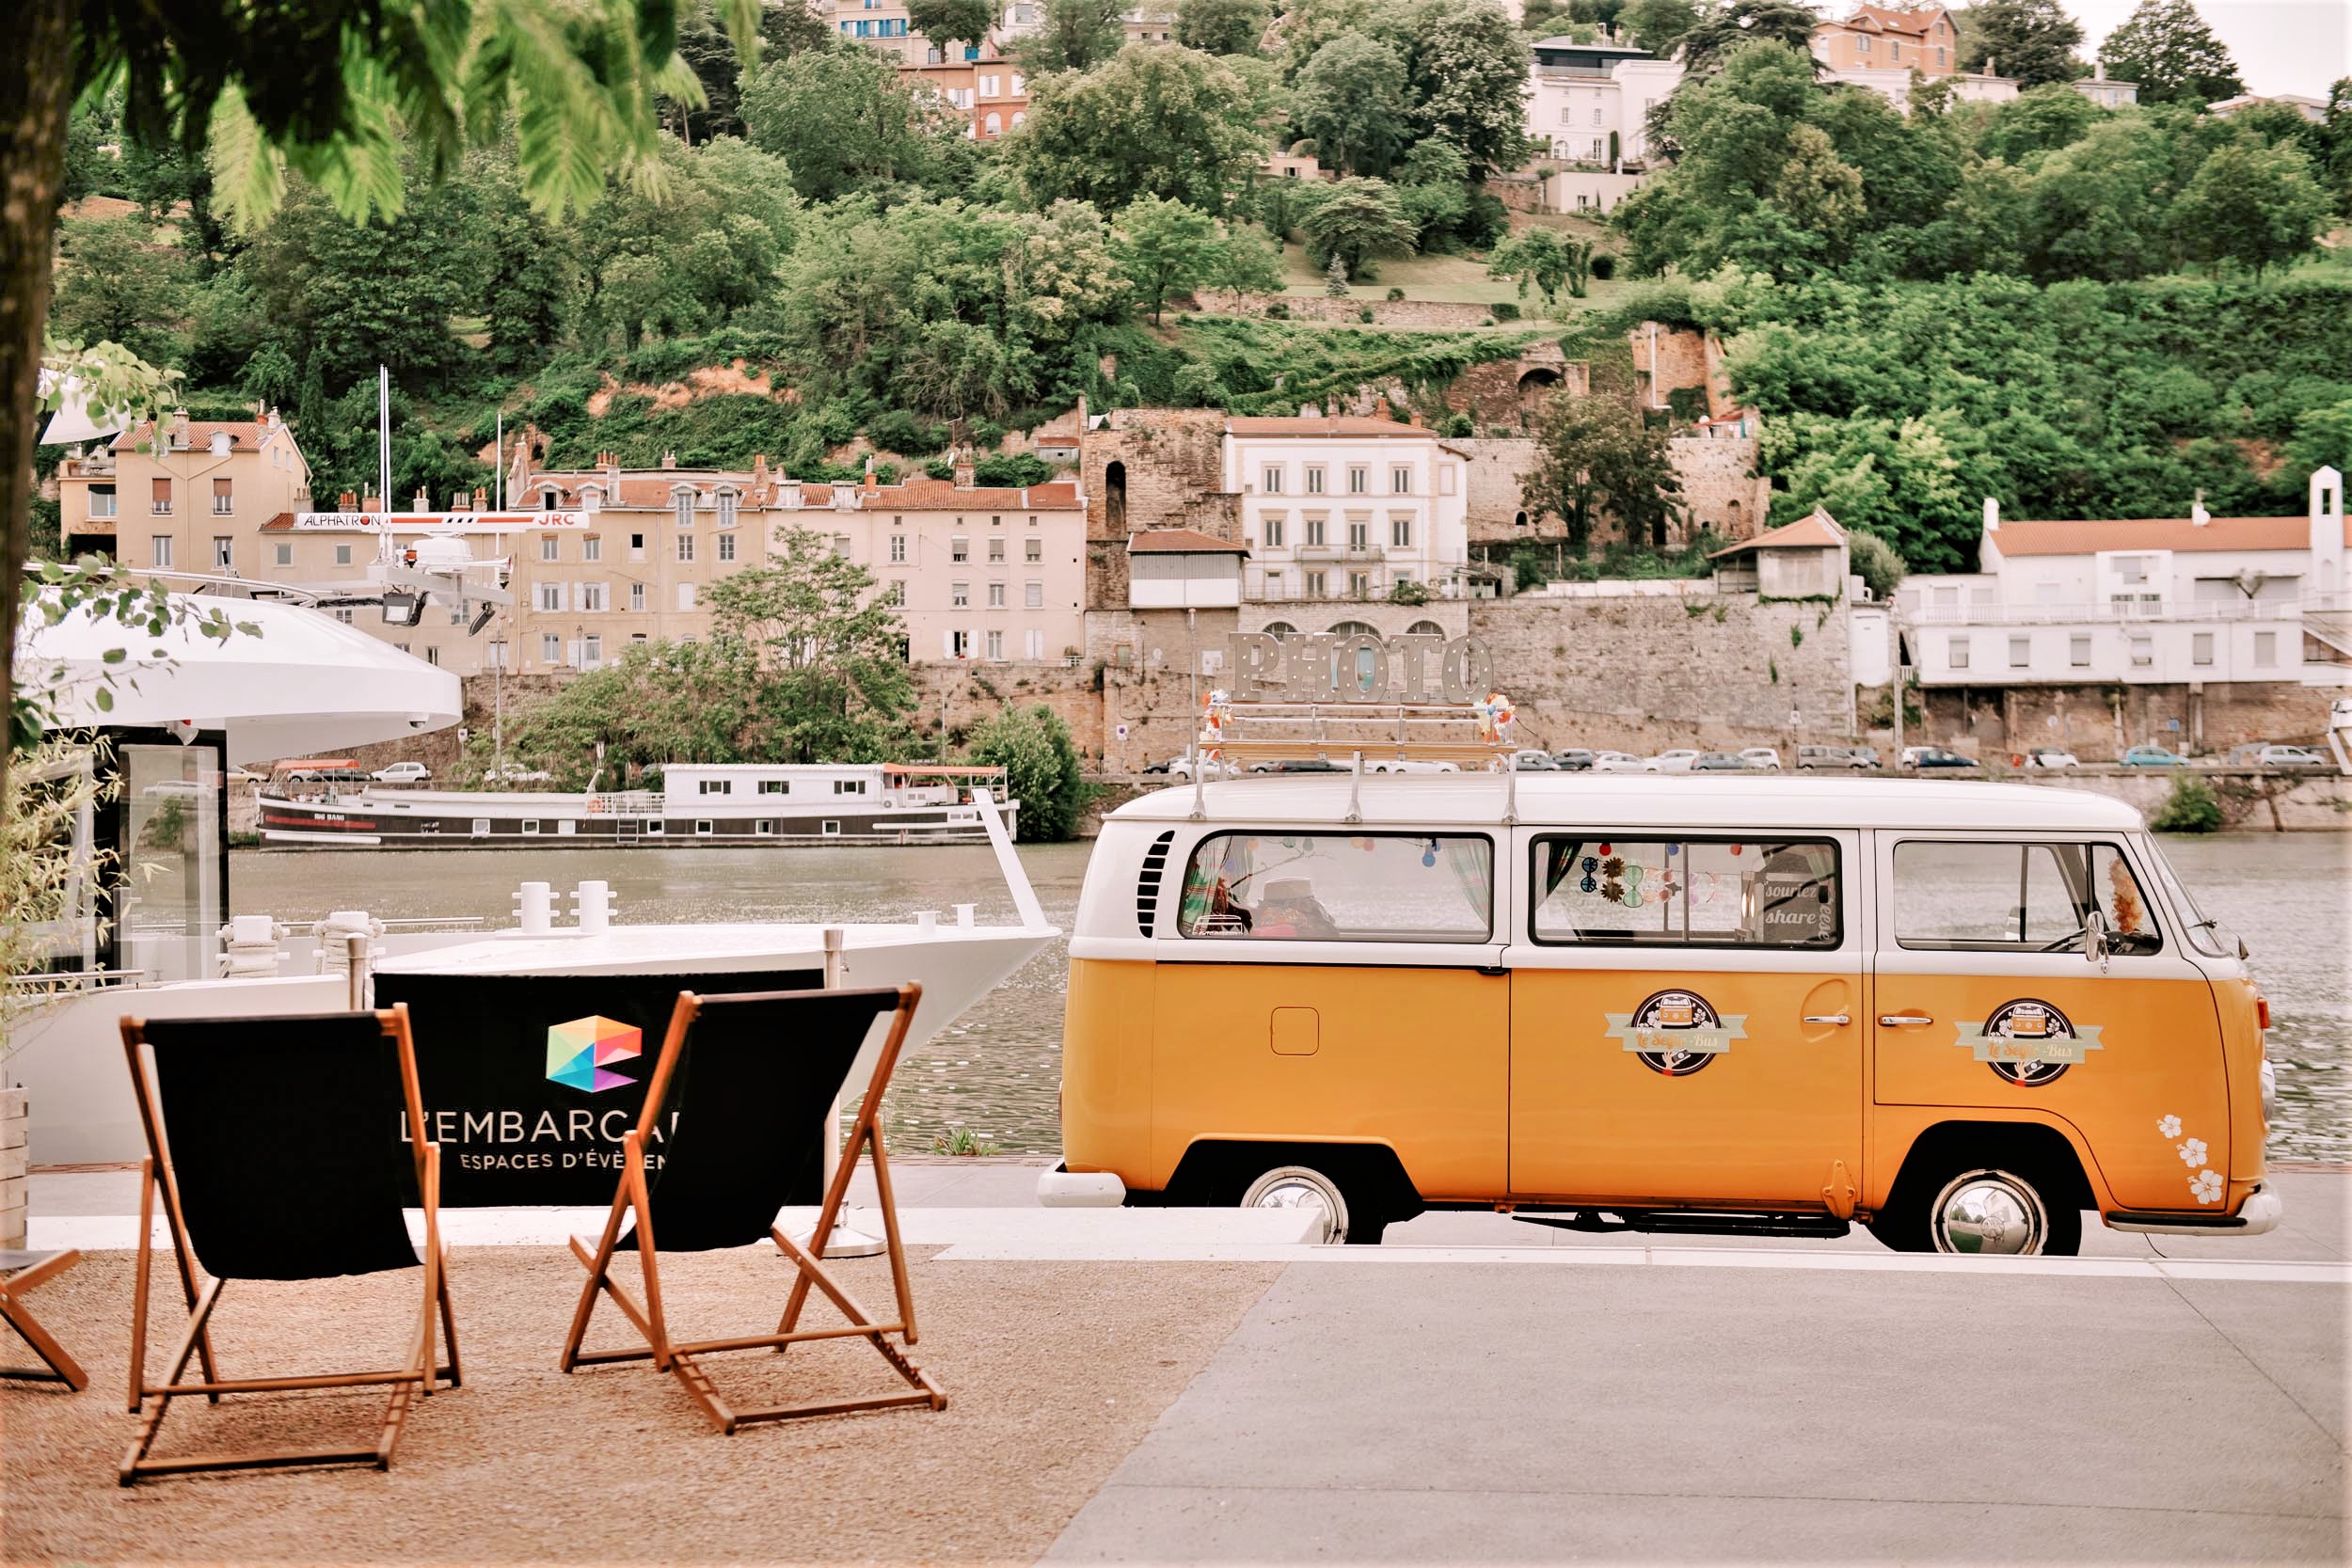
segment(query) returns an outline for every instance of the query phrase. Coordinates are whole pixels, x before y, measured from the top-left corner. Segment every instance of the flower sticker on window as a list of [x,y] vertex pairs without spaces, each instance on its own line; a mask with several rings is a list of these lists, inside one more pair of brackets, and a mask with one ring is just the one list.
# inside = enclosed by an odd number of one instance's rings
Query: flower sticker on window
[[2168,1115],[2161,1117],[2158,1123],[2160,1135],[2168,1140],[2181,1136],[2183,1123],[2178,1116]]
[[2189,1180],[2190,1189],[2200,1205],[2209,1205],[2220,1200],[2224,1192],[2224,1181],[2219,1174],[2209,1168],[2201,1171]]
[[2202,1139],[2189,1138],[2178,1148],[2177,1152],[2185,1164],[2193,1168],[2201,1166],[2205,1163],[2208,1148]]

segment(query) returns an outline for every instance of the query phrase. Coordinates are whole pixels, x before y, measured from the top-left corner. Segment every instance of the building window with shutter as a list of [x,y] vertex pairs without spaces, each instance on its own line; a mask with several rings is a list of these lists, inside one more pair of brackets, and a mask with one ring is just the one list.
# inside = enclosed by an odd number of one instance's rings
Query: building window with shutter
[[2277,648],[2278,633],[2271,631],[2259,631],[2254,634],[2253,658],[2257,668],[2274,668],[2277,662]]
[[1006,583],[999,581],[993,581],[988,584],[987,606],[993,610],[1001,610],[1007,608]]
[[1043,607],[1043,583],[1038,580],[1029,580],[1025,585],[1025,608],[1037,609]]
[[694,500],[693,492],[683,490],[676,493],[675,504],[676,525],[681,528],[691,527]]
[[1031,564],[1041,563],[1041,554],[1042,541],[1037,538],[1029,538],[1025,541],[1025,561]]
[[988,541],[988,562],[993,564],[1003,564],[1006,559],[1005,541],[1000,538],[993,538]]
[[1004,657],[1004,632],[999,629],[990,629],[986,635],[986,657],[993,661],[1001,661]]
[[629,584],[629,608],[631,611],[642,612],[646,609],[646,587],[642,581]]
[[2012,669],[2028,669],[2031,661],[2031,640],[2029,636],[2019,635],[2009,638],[2009,666]]
[[212,510],[215,515],[225,515],[233,513],[232,480],[227,477],[215,477],[213,481]]
[[961,610],[969,608],[969,584],[964,582],[956,582],[951,584],[951,608]]
[[174,565],[173,537],[167,535],[154,535],[151,541],[151,563],[154,568],[168,569]]
[[226,571],[233,568],[233,539],[228,536],[213,536],[213,562],[215,570]]
[[2070,667],[2077,669],[2089,668],[2091,662],[2092,640],[2090,634],[2081,633],[2070,635]]
[[151,481],[151,514],[159,515],[168,515],[173,512],[171,482],[168,478],[156,478]]
[[1963,636],[1948,640],[1947,666],[1955,671],[1970,668],[1970,641]]
[[560,612],[563,607],[563,585],[557,582],[540,582],[536,588],[536,608],[544,612]]
[[583,562],[599,562],[601,558],[601,541],[598,535],[586,535],[581,538],[581,558]]
[[2192,663],[2200,667],[2210,667],[2216,662],[2216,635],[2210,632],[2197,632],[2192,637]]
[[951,563],[966,563],[970,560],[968,536],[951,536]]
[[676,584],[676,607],[678,610],[691,612],[696,609],[696,585],[691,581]]
[[560,537],[553,533],[548,533],[541,536],[539,557],[542,562],[552,562],[560,560]]
[[544,633],[541,639],[541,662],[549,665],[557,665],[563,662],[563,650],[560,635],[552,633]]
[[87,515],[93,519],[117,517],[117,488],[111,484],[90,486],[88,491]]

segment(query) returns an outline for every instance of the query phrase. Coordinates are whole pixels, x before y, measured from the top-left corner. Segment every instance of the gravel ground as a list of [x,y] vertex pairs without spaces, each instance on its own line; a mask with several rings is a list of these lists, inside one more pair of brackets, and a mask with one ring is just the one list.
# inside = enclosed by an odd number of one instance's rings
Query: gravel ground
[[[554,1365],[583,1270],[554,1248],[461,1249],[451,1269],[468,1384],[416,1407],[389,1472],[355,1468],[159,1478],[119,1489],[115,1469],[136,1424],[125,1410],[132,1255],[101,1253],[36,1292],[31,1303],[93,1377],[80,1396],[9,1384],[0,1397],[0,1562],[1033,1562],[1220,1345],[1279,1271],[1277,1265],[914,1263],[919,1360],[949,1395],[947,1411],[899,1410],[748,1428],[728,1438],[710,1429],[675,1379],[640,1363],[559,1374]],[[232,1283],[212,1320],[225,1376],[393,1365],[411,1323],[421,1275],[407,1274],[306,1284]],[[158,1456],[246,1445],[373,1442],[382,1396],[361,1392],[177,1401],[157,1447]],[[762,1331],[773,1325],[791,1275],[780,1257],[750,1251],[665,1259],[662,1282],[673,1333],[688,1338]],[[722,1394],[739,1406],[904,1386],[861,1339],[706,1358]],[[150,1374],[177,1339],[179,1300],[167,1256],[160,1259]],[[886,1265],[879,1259],[835,1265],[850,1292],[879,1315],[890,1300]],[[590,1348],[624,1346],[629,1331],[609,1305],[600,1307]],[[813,1297],[809,1326],[836,1321],[829,1304]]]

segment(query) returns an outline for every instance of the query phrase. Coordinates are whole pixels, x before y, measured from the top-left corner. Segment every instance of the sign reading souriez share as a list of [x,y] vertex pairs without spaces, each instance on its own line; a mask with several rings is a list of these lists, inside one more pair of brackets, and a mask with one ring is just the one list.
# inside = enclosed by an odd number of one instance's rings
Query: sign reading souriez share
[[1267,633],[1230,633],[1225,682],[1233,700],[1245,702],[1438,704],[1467,705],[1483,700],[1493,688],[1492,662],[1484,645],[1474,640],[1414,634],[1385,639],[1370,633],[1293,634],[1280,639]]
[[[540,976],[377,974],[374,990],[379,1006],[405,1002],[410,1011],[427,1135],[441,1147],[443,1203],[452,1206],[591,1206],[610,1201],[622,1167],[624,1136],[638,1125],[649,1080],[680,990],[704,994],[806,989],[822,984],[819,971],[769,971],[736,973]],[[649,1166],[658,1173],[677,1121],[674,1112],[658,1122],[647,1150]],[[406,1136],[404,1123],[385,1128],[389,1140]]]

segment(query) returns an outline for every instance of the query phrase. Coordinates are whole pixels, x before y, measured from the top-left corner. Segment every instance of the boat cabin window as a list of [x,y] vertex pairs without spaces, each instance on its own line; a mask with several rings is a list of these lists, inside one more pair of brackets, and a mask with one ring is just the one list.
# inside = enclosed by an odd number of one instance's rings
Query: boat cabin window
[[1835,949],[1842,945],[1841,886],[1838,846],[1827,840],[1606,837],[1584,834],[1539,836],[1534,847],[1534,940],[1540,943]]
[[759,780],[758,792],[763,795],[786,795],[789,793],[789,781],[781,779]]
[[834,793],[837,795],[864,795],[866,791],[866,781],[860,779],[837,779],[833,782]]
[[2142,957],[2162,951],[2161,932],[2131,867],[2118,847],[2106,844],[1907,841],[1897,845],[1894,855],[1894,923],[1898,945],[1909,949],[2010,952],[2079,952],[2086,916],[2094,907],[2104,919],[2109,953]]
[[1488,836],[1452,835],[1232,832],[1211,835],[1194,848],[1184,886],[1177,930],[1185,938],[1284,941],[1483,942],[1492,938],[1493,844]]

